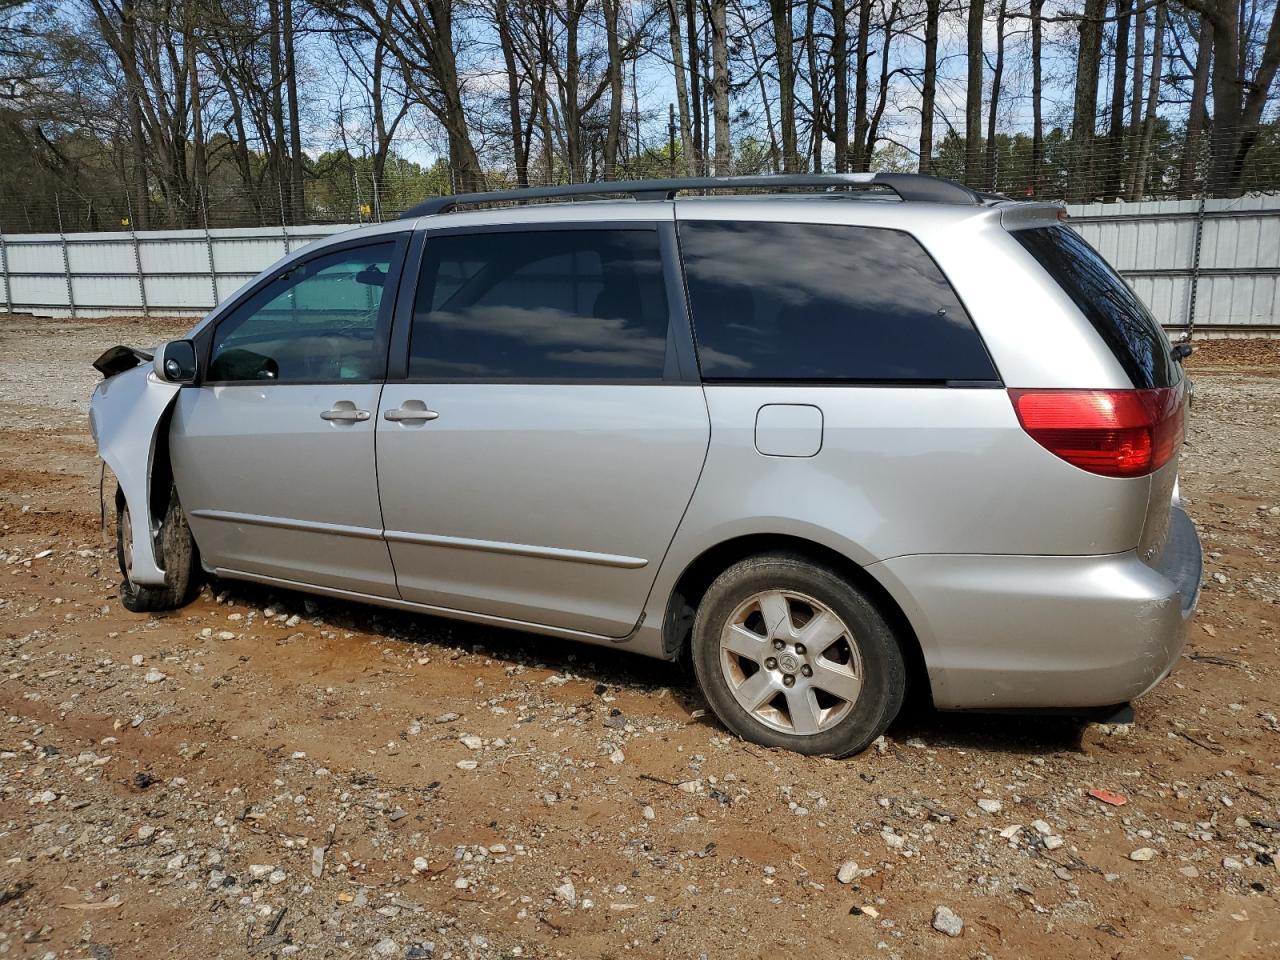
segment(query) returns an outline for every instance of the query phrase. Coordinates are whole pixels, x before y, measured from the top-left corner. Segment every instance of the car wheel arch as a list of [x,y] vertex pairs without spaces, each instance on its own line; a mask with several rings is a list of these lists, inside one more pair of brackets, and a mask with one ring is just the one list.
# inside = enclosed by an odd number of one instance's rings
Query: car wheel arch
[[921,644],[914,628],[898,601],[871,572],[844,554],[822,543],[791,534],[753,533],[726,539],[708,548],[687,563],[668,595],[662,627],[663,653],[670,660],[686,660],[689,655],[693,620],[699,601],[714,580],[732,565],[748,557],[771,553],[786,553],[832,567],[865,592],[889,622],[900,642],[907,665],[909,686],[931,697],[930,681]]

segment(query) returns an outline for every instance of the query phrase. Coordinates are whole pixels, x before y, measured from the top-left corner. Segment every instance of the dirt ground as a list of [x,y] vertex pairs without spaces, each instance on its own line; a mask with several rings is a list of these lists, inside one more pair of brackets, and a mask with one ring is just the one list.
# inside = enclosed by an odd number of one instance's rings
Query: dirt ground
[[[163,617],[128,614],[119,604],[115,556],[98,530],[98,471],[85,420],[96,353],[112,343],[153,344],[186,328],[184,323],[0,319],[0,956],[105,960],[165,957],[613,958],[900,957],[1208,958],[1280,956],[1280,651],[1280,575],[1280,370],[1273,347],[1211,345],[1192,359],[1198,393],[1183,465],[1183,492],[1204,539],[1207,571],[1201,609],[1173,677],[1136,705],[1136,724],[1109,728],[1070,720],[945,715],[922,710],[896,724],[880,747],[845,762],[815,760],[740,743],[715,723],[680,669],[627,654],[230,583],[213,583],[191,607]],[[964,922],[956,938],[934,928],[940,905]],[[1122,807],[1089,796],[1097,787],[1124,795]]]

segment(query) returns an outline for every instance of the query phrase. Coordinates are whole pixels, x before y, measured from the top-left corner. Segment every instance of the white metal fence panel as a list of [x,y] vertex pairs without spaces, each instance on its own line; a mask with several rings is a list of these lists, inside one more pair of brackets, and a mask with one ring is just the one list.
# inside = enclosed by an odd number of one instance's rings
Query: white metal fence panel
[[1232,199],[1182,200],[1108,204],[1097,203],[1069,207],[1072,225],[1124,275],[1162,323],[1169,327],[1185,327],[1193,317],[1196,330],[1229,333],[1274,332],[1280,325],[1280,196],[1257,196]]
[[[353,227],[338,225],[72,234],[0,235],[0,308],[46,315],[201,315],[236,292],[247,281],[281,257],[312,241]],[[1225,200],[1192,200],[1070,206],[1071,224],[1125,276],[1163,324],[1171,328],[1184,327],[1193,313],[1196,329],[1233,333],[1280,330],[1280,197],[1264,196]]]

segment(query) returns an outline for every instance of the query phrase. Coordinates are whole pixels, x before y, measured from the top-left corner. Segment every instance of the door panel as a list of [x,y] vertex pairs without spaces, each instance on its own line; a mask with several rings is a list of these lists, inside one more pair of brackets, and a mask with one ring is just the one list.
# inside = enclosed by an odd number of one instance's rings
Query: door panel
[[171,455],[179,494],[206,566],[395,598],[394,573],[382,534],[374,452],[374,422],[385,372],[389,328],[407,233],[368,241],[332,244],[293,259],[262,278],[217,323],[208,338],[202,385],[181,389],[170,429]]
[[[696,485],[709,440],[709,423],[702,389],[699,385],[439,383],[387,385],[377,426],[377,463],[386,535],[404,600],[611,636],[624,636],[635,625],[661,561]],[[385,414],[399,410],[435,413],[435,418],[387,420]]]
[[171,455],[178,488],[205,565],[395,598],[394,575],[381,527],[374,459],[374,414],[381,384],[281,384],[186,387],[179,394],[170,433]]

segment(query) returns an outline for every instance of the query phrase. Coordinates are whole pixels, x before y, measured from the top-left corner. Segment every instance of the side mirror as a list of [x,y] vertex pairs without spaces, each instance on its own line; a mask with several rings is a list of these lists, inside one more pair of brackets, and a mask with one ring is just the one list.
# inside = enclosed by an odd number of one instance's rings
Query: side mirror
[[187,340],[178,340],[165,343],[156,351],[153,363],[156,376],[164,382],[179,384],[189,384],[195,381],[197,373],[197,365],[195,349],[193,343]]

